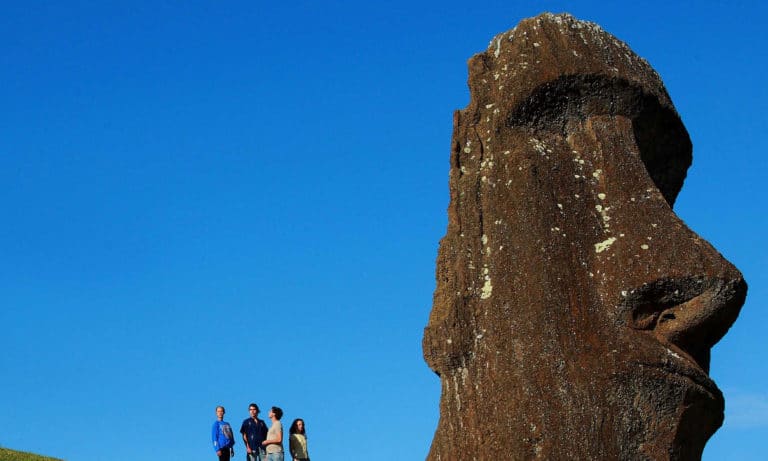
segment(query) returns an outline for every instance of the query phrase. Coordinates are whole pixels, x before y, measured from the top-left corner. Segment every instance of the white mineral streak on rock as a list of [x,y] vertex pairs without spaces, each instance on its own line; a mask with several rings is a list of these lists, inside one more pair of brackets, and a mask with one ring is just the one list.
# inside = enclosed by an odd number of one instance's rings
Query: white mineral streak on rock
[[600,253],[606,250],[617,240],[616,237],[610,237],[604,241],[599,243],[594,244],[595,250],[596,253]]
[[481,293],[481,299],[487,299],[491,297],[493,288],[491,282],[490,277],[486,275],[486,279],[482,288]]

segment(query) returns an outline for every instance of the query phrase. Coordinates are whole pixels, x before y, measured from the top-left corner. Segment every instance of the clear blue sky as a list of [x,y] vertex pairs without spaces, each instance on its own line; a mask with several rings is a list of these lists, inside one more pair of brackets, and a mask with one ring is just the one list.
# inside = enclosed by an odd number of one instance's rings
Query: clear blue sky
[[420,341],[431,305],[437,244],[445,231],[452,111],[468,104],[466,59],[485,48],[493,36],[542,11],[567,12],[596,23],[626,42],[659,71],[693,139],[695,159],[676,207],[682,218],[743,271],[751,288],[739,320],[713,352],[712,374],[726,395],[726,423],[705,448],[705,460],[761,460],[768,432],[768,370],[764,332],[768,319],[765,178],[768,174],[766,148],[766,7],[764,2],[533,2],[527,1],[409,2],[120,1],[44,2],[31,0],[0,5],[0,325],[0,445],[80,461],[213,460],[209,434],[216,404],[227,406],[227,419],[238,429],[250,402],[284,408],[286,425],[296,416],[306,419],[312,459],[420,460],[426,455],[438,417],[439,380],[422,361]]

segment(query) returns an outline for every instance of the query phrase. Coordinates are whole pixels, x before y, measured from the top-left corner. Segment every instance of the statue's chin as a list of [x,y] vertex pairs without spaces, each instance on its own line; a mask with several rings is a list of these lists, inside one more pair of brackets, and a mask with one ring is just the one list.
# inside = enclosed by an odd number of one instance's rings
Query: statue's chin
[[708,440],[722,424],[724,419],[724,400],[722,394],[715,385],[705,387],[695,383],[686,386],[679,419],[678,429],[674,438],[671,453],[677,453],[677,459],[700,459],[705,445]]
[[622,409],[642,423],[638,426],[623,428],[623,432],[629,439],[625,447],[626,455],[631,457],[632,453],[645,455],[653,459],[688,460],[700,459],[706,442],[723,423],[724,403],[722,394],[712,380],[699,368],[684,361],[672,360],[657,364],[646,363],[638,364],[632,376],[629,392],[635,395],[624,403]]

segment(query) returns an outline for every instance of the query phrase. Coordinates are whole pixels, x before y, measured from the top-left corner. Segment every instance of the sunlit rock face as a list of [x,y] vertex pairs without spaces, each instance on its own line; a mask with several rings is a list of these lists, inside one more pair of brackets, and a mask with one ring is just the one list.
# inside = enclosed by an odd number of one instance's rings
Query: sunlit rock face
[[618,459],[698,459],[708,438],[723,423],[723,396],[708,375],[710,349],[725,334],[737,316],[747,290],[741,273],[677,217],[671,208],[691,162],[691,141],[657,73],[628,47],[596,25],[565,15],[546,14],[522,21],[515,29],[494,37],[487,50],[469,60],[470,104],[455,114],[451,151],[449,223],[438,254],[434,303],[423,341],[424,359],[442,380],[440,417],[428,460]]

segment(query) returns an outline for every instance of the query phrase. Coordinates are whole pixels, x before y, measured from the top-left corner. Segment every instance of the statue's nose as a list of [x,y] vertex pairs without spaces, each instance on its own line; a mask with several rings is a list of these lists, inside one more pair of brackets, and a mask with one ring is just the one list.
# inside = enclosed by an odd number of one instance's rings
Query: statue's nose
[[612,276],[604,281],[605,293],[620,298],[621,319],[633,328],[651,332],[662,342],[677,348],[706,371],[709,366],[710,348],[723,337],[735,320],[745,299],[747,287],[742,274],[711,245],[696,234],[673,212],[669,202],[640,152],[634,127],[623,117],[591,117],[580,129],[587,141],[592,140],[593,160],[601,169],[599,187],[604,191],[596,207],[602,217],[604,237],[612,236],[595,246],[595,269]]
[[691,230],[667,207],[659,206],[652,220],[660,230],[643,250],[643,263],[639,268],[625,300],[633,327],[650,331],[663,343],[675,346],[708,373],[711,348],[724,336],[737,317],[746,297],[747,285],[740,271],[712,246]]
[[714,277],[696,276],[674,279],[660,279],[632,290],[624,301],[631,328],[650,331],[663,343],[675,346],[708,374],[709,368],[710,350],[726,333],[735,320],[744,301],[747,289],[746,282],[731,265],[729,275],[725,277]]

